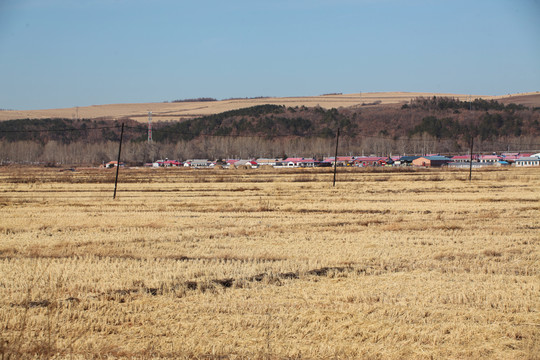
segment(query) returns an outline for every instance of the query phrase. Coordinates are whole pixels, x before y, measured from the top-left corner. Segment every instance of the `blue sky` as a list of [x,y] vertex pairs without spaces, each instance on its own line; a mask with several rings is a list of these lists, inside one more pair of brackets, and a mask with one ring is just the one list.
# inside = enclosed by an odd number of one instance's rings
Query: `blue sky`
[[540,90],[540,0],[229,0],[0,0],[0,109],[37,109],[117,103],[156,102],[178,99],[203,97],[308,96],[334,92],[351,93],[383,91],[417,91],[488,95],[496,95]]

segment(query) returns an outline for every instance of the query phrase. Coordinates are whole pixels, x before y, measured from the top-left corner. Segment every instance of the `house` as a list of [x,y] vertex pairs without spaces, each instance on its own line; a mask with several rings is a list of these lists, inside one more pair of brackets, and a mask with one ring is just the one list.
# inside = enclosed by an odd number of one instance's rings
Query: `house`
[[177,167],[182,165],[182,163],[180,161],[176,160],[170,160],[166,159],[163,164],[164,167]]
[[354,167],[355,166],[361,167],[370,166],[380,166],[384,163],[387,163],[384,161],[388,158],[386,157],[372,156],[359,156],[361,157],[356,157],[353,162]]
[[[352,166],[354,162],[355,158],[355,156],[338,156],[337,159],[337,166]],[[335,157],[327,157],[323,159],[323,162],[328,162],[334,165],[335,159]]]
[[[284,167],[297,167],[298,162],[304,158],[286,158],[281,162],[281,166]],[[279,166],[279,164],[276,165]]]
[[158,160],[153,163],[152,162],[152,167],[176,167],[181,166],[181,162],[180,162],[177,160],[172,160],[166,159],[164,160]]
[[204,168],[213,167],[215,164],[211,162],[207,159],[191,159],[184,162],[184,166],[187,167],[200,168]]
[[219,166],[220,166],[224,169],[228,169],[235,166],[233,165],[240,159],[229,159],[225,160],[220,160],[216,161],[216,165]]
[[[457,155],[450,158],[453,163],[469,163],[471,159],[471,155]],[[478,155],[473,154],[472,157],[473,162],[476,161],[478,161]]]
[[412,161],[413,166],[432,167],[440,167],[446,165],[450,162],[451,162],[451,159],[444,156],[426,156],[424,157],[420,157]]
[[317,162],[315,159],[311,158],[304,158],[296,163],[298,167],[303,167],[303,168],[307,167],[311,168],[316,166]]
[[259,166],[275,166],[277,163],[282,161],[282,159],[274,158],[260,158],[255,160]]
[[287,158],[279,162],[276,163],[275,167],[285,167],[289,168],[296,167],[315,167],[316,161],[315,159],[311,158]]
[[386,166],[390,166],[394,165],[395,160],[391,157],[387,157],[387,158],[382,161],[381,160],[381,165]]
[[498,155],[480,155],[478,161],[481,163],[495,163],[499,161],[504,160],[502,156]]
[[510,162],[508,163],[512,164],[517,160],[520,158],[525,157],[536,156],[530,153],[518,153],[520,152],[514,153],[510,153],[506,152],[508,153],[502,153],[501,155],[505,161]]
[[420,157],[418,156],[403,156],[396,160],[395,159],[394,165],[399,166],[408,166],[412,165],[412,161]]
[[257,168],[258,166],[257,162],[252,160],[239,160],[235,162],[232,165],[237,168],[239,167],[252,168]]
[[[106,168],[113,168],[118,166],[118,162],[116,161],[111,161],[103,165],[101,166],[104,166]],[[124,164],[123,162],[120,162],[120,165],[121,167],[125,165]]]
[[528,157],[522,157],[516,160],[515,161],[515,166],[519,167],[523,167],[540,166],[540,157],[535,156],[532,156]]
[[484,163],[482,164],[478,162],[478,160],[479,156],[475,154],[472,155],[472,165],[471,162],[471,156],[470,154],[468,155],[457,155],[450,158],[451,161],[448,164],[449,167],[458,168],[478,168],[487,165],[491,165],[491,163]]
[[[518,152],[504,152],[500,154],[502,155],[500,156],[506,157],[504,158],[511,156],[515,156],[517,157],[521,154]],[[529,156],[531,155],[526,155]]]
[[323,161],[319,161],[315,163],[315,167],[332,167],[332,163],[331,162]]

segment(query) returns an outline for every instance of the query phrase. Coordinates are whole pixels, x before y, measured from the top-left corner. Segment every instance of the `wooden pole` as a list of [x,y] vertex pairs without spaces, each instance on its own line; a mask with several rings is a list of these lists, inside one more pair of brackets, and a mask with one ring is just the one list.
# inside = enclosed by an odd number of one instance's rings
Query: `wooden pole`
[[120,164],[121,152],[123,136],[124,128],[124,123],[122,123],[120,139],[119,145],[119,149],[117,161],[116,172],[115,185],[114,189],[113,200],[116,198],[117,186],[119,172]]
[[470,153],[470,162],[469,177],[469,181],[472,181],[472,171],[473,153],[473,149],[474,137],[472,136],[471,135]]
[[340,131],[339,126],[337,130],[336,142],[334,167],[333,186],[335,187],[336,182],[337,166],[338,147]]

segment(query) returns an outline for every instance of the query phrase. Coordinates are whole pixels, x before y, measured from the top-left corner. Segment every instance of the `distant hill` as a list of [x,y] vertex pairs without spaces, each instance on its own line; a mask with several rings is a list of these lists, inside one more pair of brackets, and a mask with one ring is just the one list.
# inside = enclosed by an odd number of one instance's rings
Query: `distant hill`
[[535,108],[540,108],[540,91],[535,93],[517,94],[507,96],[497,97],[496,100],[502,103],[507,104],[512,103],[519,104],[530,107]]
[[324,109],[339,108],[359,108],[371,106],[400,105],[418,97],[451,97],[465,101],[478,98],[489,100],[495,99],[505,103],[515,103],[533,107],[540,107],[540,93],[533,93],[498,96],[443,94],[412,92],[380,92],[376,93],[340,94],[332,94],[308,97],[292,97],[282,98],[264,97],[245,99],[233,99],[214,101],[209,98],[200,98],[205,101],[198,101],[199,99],[183,101],[155,103],[121,104],[98,105],[60,109],[51,109],[20,111],[16,110],[6,110],[0,111],[0,120],[61,118],[68,119],[136,120],[142,122],[147,121],[149,111],[152,111],[153,120],[171,120],[190,119],[195,117],[206,116],[253,106],[269,104],[291,107],[301,106],[310,107],[318,106]]
[[[270,104],[259,105],[176,121],[155,121],[153,125],[153,142],[149,144],[146,124],[128,118],[124,119],[127,161],[141,163],[157,158],[179,158],[273,157],[285,154],[300,156],[329,156],[339,127],[341,135],[340,146],[342,153],[360,154],[365,153],[385,154],[452,153],[467,151],[471,137],[475,137],[475,150],[480,151],[540,150],[540,109],[512,103],[505,104],[494,100],[477,99],[473,101],[463,101],[456,98],[435,97],[419,97],[407,102],[382,106],[369,104],[337,109],[326,109],[321,106],[290,106]],[[61,162],[90,164],[114,159],[120,133],[119,121],[111,119],[71,119],[52,118],[8,120],[0,122],[0,161],[33,162],[45,159],[49,162],[59,158]]]
[[[538,123],[540,119],[540,109],[535,110],[522,105],[511,103],[506,104],[493,100],[477,99],[473,101],[463,101],[456,98],[440,97],[418,97],[398,107],[365,105],[358,107],[324,109],[323,107],[289,106],[268,104],[260,105],[177,121],[155,121],[153,125],[154,134],[153,140],[159,142],[189,141],[201,136],[257,136],[269,139],[276,137],[287,137],[330,138],[334,137],[338,127],[342,130],[343,136],[353,138],[358,136],[405,137],[425,133],[439,139],[448,138],[458,140],[463,137],[478,136],[483,140],[493,137],[502,136],[540,135]],[[29,119],[7,120],[0,123],[0,138],[10,141],[27,140],[45,142],[52,140],[69,143],[81,140],[92,142],[117,139],[119,127],[117,120],[93,119],[74,119],[51,118],[49,119]],[[147,135],[147,124],[129,119],[123,119],[129,131],[126,139],[136,141],[145,139]],[[98,135],[90,129],[100,128]]]

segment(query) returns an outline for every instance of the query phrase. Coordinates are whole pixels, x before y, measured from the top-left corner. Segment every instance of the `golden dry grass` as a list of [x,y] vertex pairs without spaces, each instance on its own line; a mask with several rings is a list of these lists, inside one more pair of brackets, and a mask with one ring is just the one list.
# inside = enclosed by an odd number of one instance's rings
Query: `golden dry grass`
[[[154,120],[177,120],[181,118],[209,115],[258,105],[269,104],[283,105],[288,107],[303,106],[311,107],[320,106],[327,109],[343,107],[360,106],[364,103],[398,104],[408,102],[416,97],[447,96],[465,100],[469,99],[470,95],[414,92],[379,92],[371,93],[314,96],[309,97],[264,98],[229,100],[206,102],[151,103],[123,104],[97,105],[75,108],[32,110],[26,110],[0,111],[0,120],[32,118],[75,118],[78,113],[79,118],[98,118],[102,117],[123,118],[127,117],[147,121],[149,111],[152,111]],[[473,98],[495,99],[499,97],[474,95]]]
[[121,169],[117,200],[111,200],[115,173],[105,170],[83,170],[73,173],[42,169],[0,168],[0,352],[4,358],[34,357],[81,358],[198,358],[325,359],[329,358],[418,359],[441,358],[535,359],[540,352],[539,289],[540,172],[536,169],[502,169],[475,172],[473,184],[468,182],[466,171],[438,171],[369,172],[361,170],[341,170],[336,188],[331,187],[332,172],[301,170],[261,170]]
[[303,106],[310,107],[319,106],[326,109],[345,107],[356,107],[377,102],[384,105],[393,104],[402,104],[418,97],[432,97],[432,96],[457,98],[463,101],[479,98],[487,100],[496,100],[505,103],[517,103],[532,107],[540,106],[540,96],[539,92],[522,93],[496,96],[438,93],[414,92],[375,92],[369,93],[312,96],[302,97],[277,97],[225,100],[209,102],[148,103],[118,104],[96,105],[57,109],[25,110],[8,110],[0,111],[0,121],[16,119],[37,118],[84,118],[88,119],[107,118],[119,119],[130,118],[146,122],[148,118],[148,112],[152,111],[154,121],[168,121],[210,115],[237,109],[266,104],[284,105],[288,107]]

